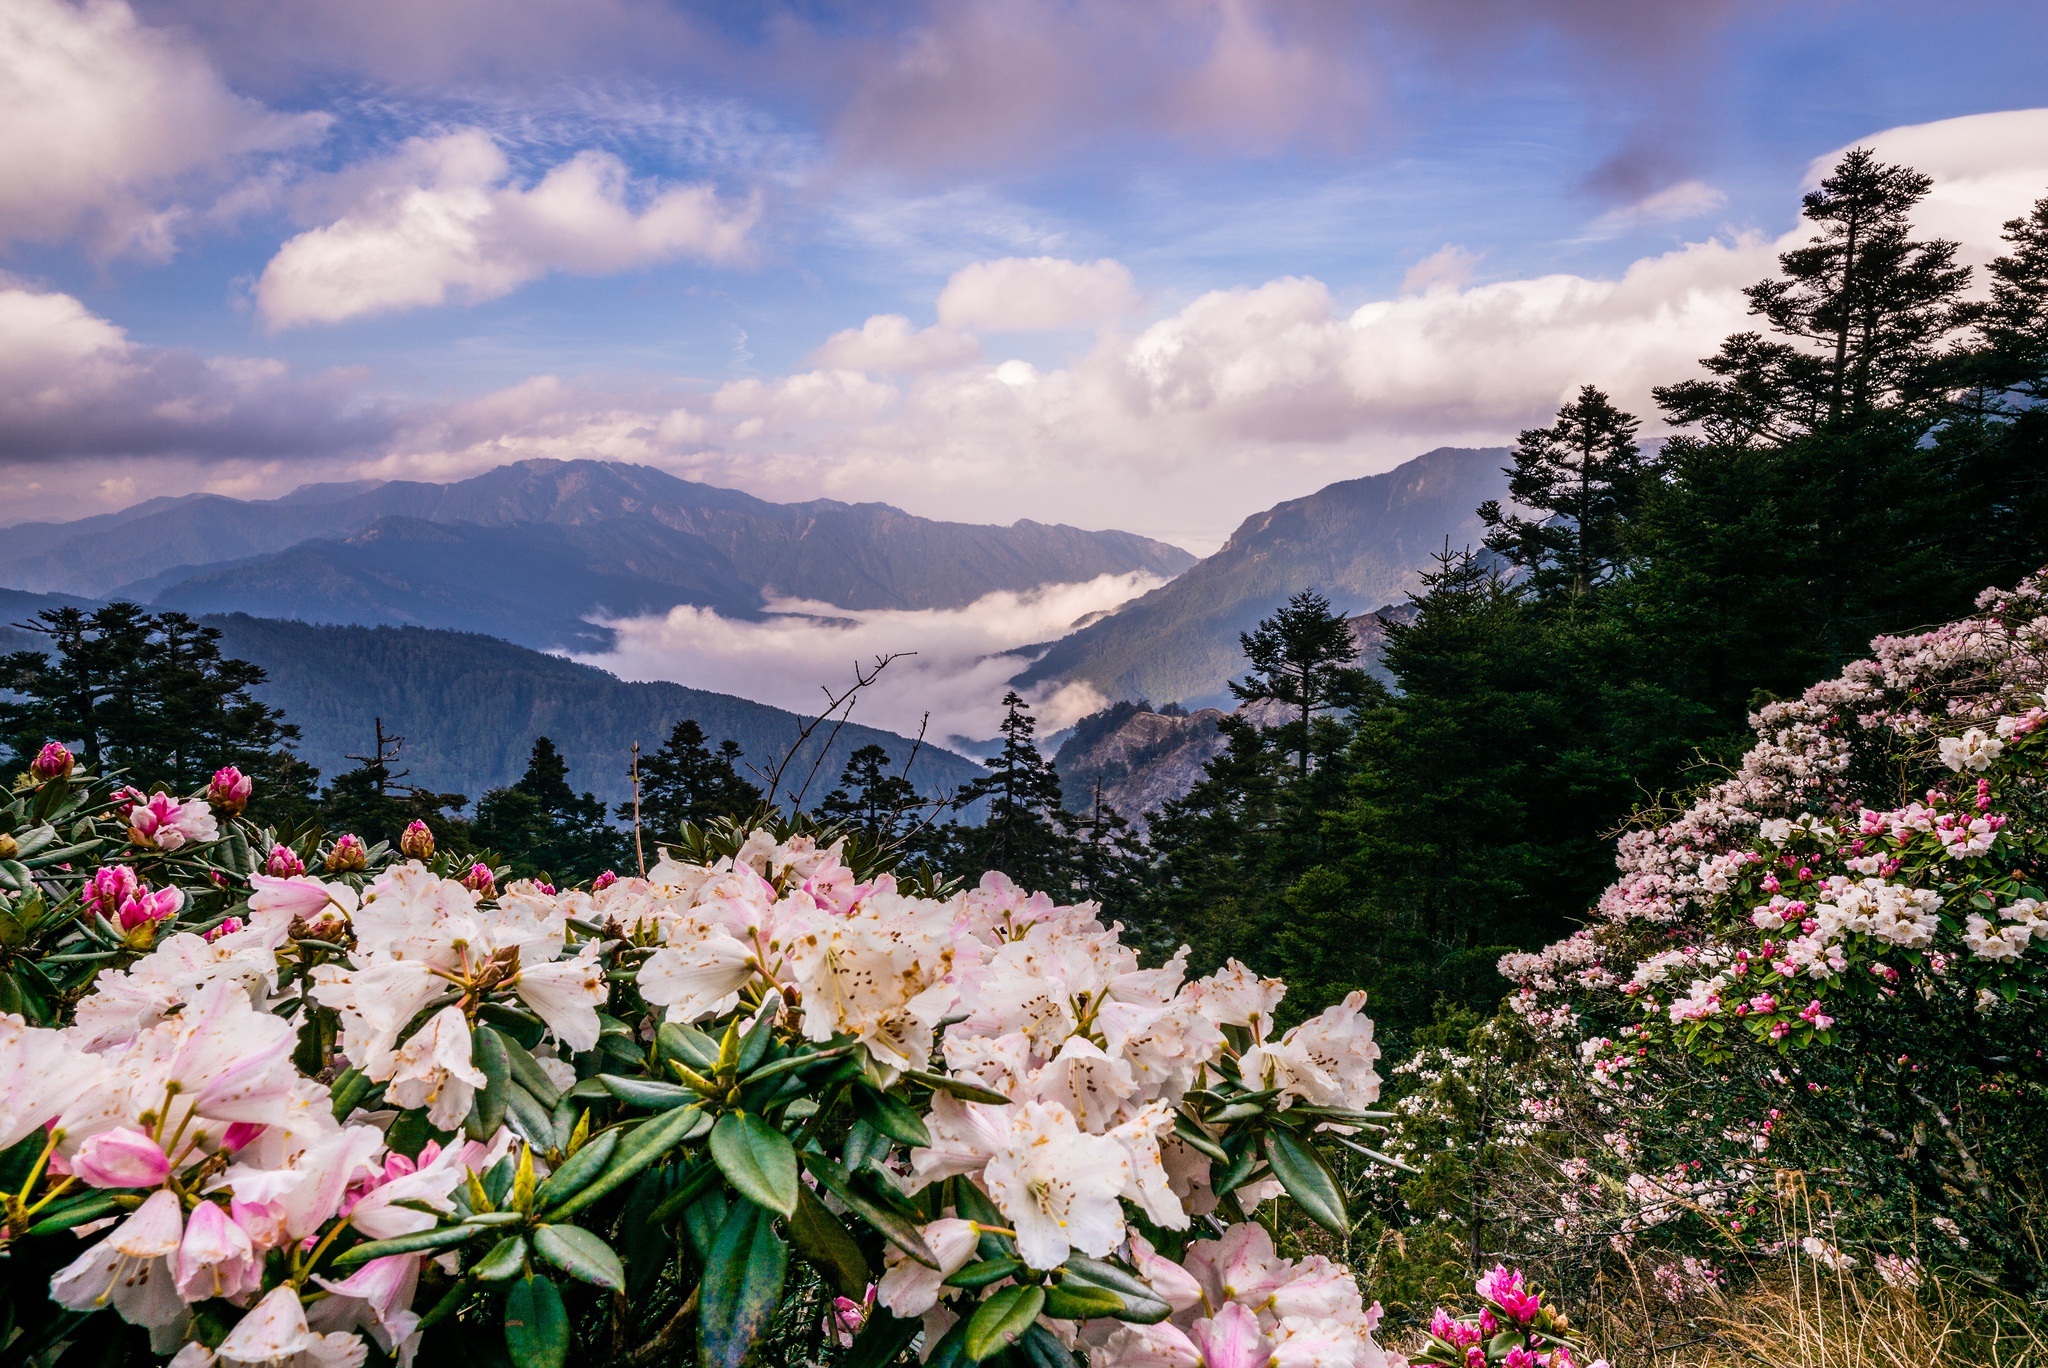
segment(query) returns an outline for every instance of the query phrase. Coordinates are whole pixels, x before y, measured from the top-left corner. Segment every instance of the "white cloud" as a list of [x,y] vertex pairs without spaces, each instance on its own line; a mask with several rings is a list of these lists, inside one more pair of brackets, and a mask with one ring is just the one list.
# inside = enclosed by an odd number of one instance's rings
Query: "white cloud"
[[391,156],[336,178],[335,196],[347,200],[337,219],[287,240],[266,268],[255,290],[259,312],[273,329],[385,312],[497,298],[554,270],[599,276],[688,255],[720,263],[739,259],[761,208],[757,197],[739,205],[722,200],[709,184],[659,190],[630,182],[624,164],[608,152],[586,151],[557,166],[530,189],[516,183],[503,150],[487,133],[470,129],[410,140]]
[[873,315],[859,328],[836,332],[810,358],[814,365],[830,368],[898,373],[951,368],[980,359],[982,352],[980,344],[971,334],[941,323],[918,331],[906,316],[893,314]]
[[144,26],[122,0],[10,0],[0,7],[0,203],[0,238],[53,240],[81,231],[99,252],[168,256],[188,209],[175,202],[178,192],[226,175],[247,155],[281,150],[321,136],[329,121],[324,114],[277,114],[227,88],[201,53],[168,33]]
[[[1916,213],[1915,223],[1922,232],[1959,241],[1959,259],[1979,266],[2006,250],[1998,234],[2004,221],[2022,215],[2034,201],[2048,194],[2048,108],[1983,114],[1888,130],[1857,142],[1874,149],[1882,160],[1911,166],[1933,177],[1935,185]],[[1813,160],[1802,188],[1812,189],[1840,157],[1842,149]]]
[[199,356],[185,350],[143,346],[71,295],[34,288],[0,274],[0,461],[36,463],[78,456],[150,457],[171,454],[220,457],[277,456],[305,452],[335,454],[388,438],[395,425],[388,413],[360,406],[360,375],[344,371],[304,380],[273,359]]
[[1456,244],[1447,244],[1437,251],[1420,259],[1405,273],[1401,285],[1402,293],[1461,287],[1470,282],[1480,256]]
[[[865,668],[880,654],[916,652],[890,663],[879,684],[861,696],[853,720],[915,735],[925,712],[932,714],[928,735],[941,744],[953,736],[981,740],[994,735],[1006,682],[1029,662],[1017,649],[1061,637],[1083,618],[1115,607],[1163,582],[1159,577],[1139,572],[1021,592],[996,592],[955,610],[848,610],[822,603],[782,601],[761,621],[729,619],[710,609],[682,606],[662,615],[613,621],[619,644],[612,653],[582,658],[629,679],[666,679],[694,687],[733,693],[797,711],[814,711],[821,705],[821,687],[844,688],[857,661]],[[1103,705],[1102,697],[1085,686],[1068,686],[1033,697],[1042,732],[1058,730]]]
[[1725,205],[1727,197],[1723,191],[1697,180],[1687,180],[1654,192],[1630,204],[1611,210],[1594,222],[1593,231],[1597,236],[1612,236],[1653,224],[1683,221],[1699,217]]
[[1009,257],[972,264],[953,273],[937,300],[938,321],[955,328],[980,328],[994,332],[1056,329],[1098,322],[1132,312],[1141,304],[1129,270],[1111,258],[1085,263],[1047,256],[1027,258]]

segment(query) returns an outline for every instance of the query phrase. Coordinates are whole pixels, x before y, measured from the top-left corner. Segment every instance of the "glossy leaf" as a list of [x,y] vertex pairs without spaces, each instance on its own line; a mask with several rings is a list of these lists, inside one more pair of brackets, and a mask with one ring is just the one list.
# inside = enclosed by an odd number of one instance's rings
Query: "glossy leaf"
[[614,1129],[606,1131],[587,1143],[550,1175],[536,1190],[536,1208],[543,1211],[575,1194],[603,1170],[617,1148],[620,1132]]
[[856,1114],[873,1129],[901,1144],[917,1147],[928,1147],[931,1142],[928,1130],[917,1113],[897,1099],[864,1084],[856,1084],[851,1092]]
[[1036,1320],[1045,1303],[1045,1291],[1033,1284],[1005,1288],[993,1294],[978,1307],[968,1321],[963,1343],[967,1357],[976,1362],[984,1360],[1019,1340]]
[[1105,1317],[1122,1318],[1122,1313],[1128,1309],[1126,1299],[1116,1292],[1077,1280],[1072,1280],[1047,1288],[1044,1313],[1052,1318],[1078,1321]]
[[625,1284],[625,1269],[619,1257],[601,1238],[591,1232],[575,1225],[541,1225],[534,1231],[533,1246],[536,1253],[558,1268],[584,1281],[616,1291],[623,1291]]
[[799,1183],[797,1208],[785,1225],[790,1242],[795,1251],[814,1265],[840,1295],[856,1301],[861,1300],[872,1275],[865,1256],[842,1222],[810,1192],[809,1188]]
[[479,1261],[471,1271],[476,1278],[486,1281],[503,1281],[522,1272],[527,1251],[527,1243],[523,1236],[515,1234],[504,1239]]
[[899,1319],[886,1309],[878,1306],[873,1311],[840,1364],[840,1368],[888,1368],[912,1343],[922,1328],[921,1318]]
[[566,1361],[570,1339],[570,1324],[558,1289],[547,1275],[536,1274],[513,1283],[506,1299],[504,1329],[507,1352],[516,1368],[561,1368]]
[[801,1157],[804,1165],[829,1192],[910,1257],[932,1269],[940,1268],[939,1260],[926,1243],[918,1226],[872,1199],[855,1187],[844,1169],[828,1157],[814,1151],[804,1151]]
[[775,1233],[769,1212],[747,1200],[734,1203],[710,1248],[701,1286],[699,1336],[700,1368],[740,1368],[757,1338],[772,1319],[780,1302],[787,1270],[787,1250]]
[[[1030,1368],[1077,1368],[1075,1358],[1043,1324],[1034,1324],[1019,1341],[1019,1348]],[[1048,1314],[1051,1306],[1051,1293],[1048,1297]]]
[[555,1146],[553,1117],[548,1108],[519,1082],[513,1081],[508,1088],[507,1119],[514,1130],[536,1150],[545,1151]]
[[1273,1173],[1288,1193],[1311,1219],[1339,1236],[1349,1234],[1349,1222],[1341,1192],[1319,1156],[1301,1140],[1288,1131],[1275,1129],[1266,1133],[1264,1149]]
[[498,1028],[487,1027],[499,1036],[499,1042],[505,1051],[512,1079],[539,1100],[543,1108],[551,1112],[560,1100],[560,1092],[526,1047]]
[[759,1116],[735,1112],[721,1117],[711,1131],[710,1150],[716,1164],[736,1190],[753,1202],[787,1218],[795,1211],[800,1185],[796,1153],[788,1138]]
[[658,1115],[638,1127],[619,1143],[609,1163],[599,1176],[563,1202],[549,1214],[556,1219],[562,1219],[596,1201],[632,1178],[684,1140],[705,1117],[696,1108],[678,1108]]
[[465,1122],[464,1131],[471,1139],[488,1142],[502,1126],[509,1099],[510,1068],[502,1036],[487,1026],[474,1031],[472,1038],[472,1057],[474,1066],[485,1075],[486,1084],[475,1092],[470,1113]]
[[355,1267],[378,1258],[399,1254],[447,1248],[460,1244],[482,1232],[486,1228],[481,1226],[459,1225],[438,1228],[356,1245],[334,1257],[333,1264],[338,1268]]
[[696,1090],[656,1080],[624,1077],[612,1074],[599,1074],[598,1079],[608,1095],[632,1106],[661,1110],[691,1104],[700,1100],[700,1095]]

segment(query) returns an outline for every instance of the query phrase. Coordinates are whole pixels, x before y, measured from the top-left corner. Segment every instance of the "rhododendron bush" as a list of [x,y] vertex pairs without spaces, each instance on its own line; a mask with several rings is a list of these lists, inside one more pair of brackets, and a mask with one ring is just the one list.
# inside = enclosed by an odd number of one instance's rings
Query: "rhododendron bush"
[[509,1360],[512,1364],[843,1361],[1235,1368],[1385,1365],[1352,1274],[1322,1257],[1281,1258],[1272,1239],[1282,1209],[1344,1233],[1350,1224],[1325,1153],[1364,1146],[1381,1080],[1360,994],[1283,1033],[1272,1026],[1285,987],[1235,966],[1190,982],[1180,958],[1148,970],[1088,906],[1058,906],[995,875],[945,897],[845,863],[843,847],[791,828],[694,832],[644,876],[561,890],[438,857],[422,827],[395,852],[350,838],[285,841],[240,819],[249,785],[229,771],[192,798],[118,790],[53,746],[14,787],[0,840],[0,1148],[8,1362],[168,1360],[182,1368]]
[[1825,1231],[1807,1238],[1842,1263],[1937,1257],[2036,1288],[2045,1272],[2031,1215],[2044,1181],[2043,987],[2048,985],[2048,703],[2048,580],[1984,594],[1977,616],[1918,635],[1877,639],[1870,659],[1754,716],[1758,741],[1736,770],[1670,821],[1622,838],[1620,879],[1601,900],[1596,924],[1539,954],[1508,955],[1501,970],[1520,985],[1512,1004],[1538,1036],[1573,1048],[1587,1070],[1579,1115],[1628,1210],[1611,1232],[1618,1248],[1662,1226],[1719,1243],[1781,1245],[1785,1233],[1763,1215],[1796,1169],[1799,1190],[1826,1189]]

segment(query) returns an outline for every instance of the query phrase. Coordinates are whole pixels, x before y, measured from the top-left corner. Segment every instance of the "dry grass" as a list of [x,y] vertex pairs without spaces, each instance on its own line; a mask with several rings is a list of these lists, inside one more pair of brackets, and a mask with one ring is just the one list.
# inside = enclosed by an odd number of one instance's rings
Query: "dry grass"
[[1648,1324],[1638,1317],[1590,1308],[1588,1329],[1616,1368],[1961,1368],[2048,1368],[2048,1338],[2025,1306],[2012,1298],[1930,1277],[1917,1291],[1884,1287],[1799,1257],[1739,1294],[1704,1296]]

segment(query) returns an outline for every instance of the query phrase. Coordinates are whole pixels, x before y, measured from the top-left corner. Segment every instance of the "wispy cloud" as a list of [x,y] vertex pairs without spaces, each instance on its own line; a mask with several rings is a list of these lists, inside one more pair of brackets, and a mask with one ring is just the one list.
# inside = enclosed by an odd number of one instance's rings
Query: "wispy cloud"
[[[629,679],[660,679],[745,696],[801,712],[819,710],[826,685],[836,690],[851,682],[854,665],[870,666],[877,655],[911,652],[889,665],[878,684],[859,698],[855,720],[914,735],[930,713],[929,735],[936,741],[986,739],[994,734],[1007,681],[1030,662],[1018,649],[1057,639],[1090,615],[1109,610],[1164,582],[1140,571],[1018,593],[999,591],[957,610],[845,610],[826,603],[780,600],[762,621],[734,620],[707,609],[683,606],[662,615],[611,621],[618,638],[615,651],[583,659]],[[1057,730],[1102,705],[1102,697],[1086,686],[1068,685],[1033,698],[1043,731]]]

